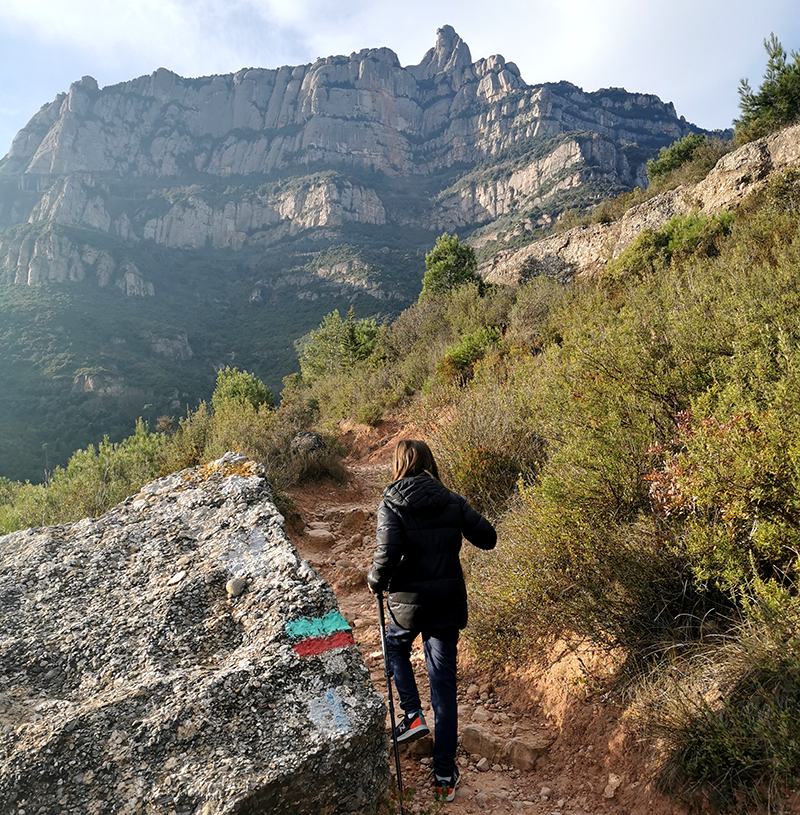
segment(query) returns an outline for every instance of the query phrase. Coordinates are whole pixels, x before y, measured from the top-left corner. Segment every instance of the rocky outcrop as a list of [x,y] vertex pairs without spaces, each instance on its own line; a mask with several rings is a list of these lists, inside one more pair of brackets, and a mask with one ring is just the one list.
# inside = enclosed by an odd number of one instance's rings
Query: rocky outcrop
[[[109,276],[89,268],[80,255],[83,246],[105,246],[90,234],[96,232],[128,246],[143,241],[174,249],[255,249],[310,230],[339,229],[350,223],[379,227],[391,223],[440,230],[471,228],[525,209],[547,206],[574,189],[626,188],[643,183],[646,157],[690,131],[690,125],[657,97],[611,89],[588,93],[567,82],[528,86],[515,64],[498,55],[473,62],[468,46],[449,25],[437,31],[437,41],[418,65],[402,67],[392,50],[381,48],[316,60],[313,64],[275,69],[245,69],[233,74],[188,80],[162,68],[150,75],[102,89],[87,76],[38,112],[14,140],[7,156],[0,163],[0,227],[19,227],[15,239],[35,243],[35,262],[1,244],[5,278],[28,284]],[[84,229],[75,258],[45,234],[56,225]],[[126,293],[148,294],[148,284],[135,284],[125,270],[110,272]],[[397,179],[418,179],[401,194],[396,194]]]
[[157,480],[103,516],[69,525],[11,533],[0,540],[0,812],[32,812],[321,813],[358,812],[368,810],[387,783],[388,769],[383,702],[372,687],[346,620],[340,614],[331,588],[293,549],[260,468],[242,457],[230,454],[215,463]]
[[41,231],[0,234],[0,279],[5,278],[18,284],[35,285],[47,282],[61,283],[68,281],[79,282],[91,277],[100,288],[113,284],[129,296],[152,296],[155,290],[153,284],[145,278],[132,260],[117,260],[111,252],[97,247],[91,243],[80,241],[57,229],[48,227]]
[[682,186],[656,196],[630,209],[619,219],[611,223],[580,227],[545,238],[518,250],[499,253],[479,270],[491,282],[517,285],[537,275],[547,275],[566,282],[575,277],[590,276],[601,270],[608,260],[619,256],[644,229],[658,230],[676,216],[695,212],[713,214],[735,207],[748,195],[764,186],[771,174],[800,165],[800,124],[745,145],[723,156],[706,178],[695,186]]
[[253,195],[229,200],[216,205],[208,202],[201,193],[193,194],[171,206],[164,215],[146,220],[141,225],[128,230],[130,236],[177,248],[204,247],[241,249],[245,243],[268,244],[307,229],[339,226],[348,222],[382,225],[386,219],[384,207],[374,190],[357,187],[348,182],[336,183],[330,180],[308,182],[294,190],[263,197]]
[[323,297],[338,296],[351,297],[355,294],[364,294],[379,301],[404,300],[403,296],[400,292],[381,285],[375,278],[375,270],[368,265],[356,259],[351,259],[288,272],[269,280],[261,280],[256,283],[250,298],[251,303],[261,303],[265,292],[277,292],[293,289],[298,299],[315,301]]
[[468,47],[449,25],[437,31],[437,42],[418,66],[401,67],[396,55],[386,47],[319,59],[313,64],[275,69],[245,69],[230,75],[185,79],[163,68],[149,76],[101,89],[87,76],[40,110],[15,139],[0,168],[0,176],[52,177],[84,172],[99,174],[172,177],[191,171],[226,177],[265,173],[290,166],[317,163],[352,166],[394,174],[425,173],[463,161],[473,162],[516,144],[522,138],[574,131],[595,132],[615,140],[658,146],[682,135],[689,125],[676,117],[673,107],[651,96],[610,89],[589,94],[568,83],[527,86],[514,65],[498,55],[473,63]]
[[165,337],[149,336],[152,350],[157,354],[174,361],[178,360],[185,361],[191,359],[194,355],[186,334],[179,334],[172,337]]
[[611,142],[598,137],[587,137],[582,139],[567,138],[541,159],[531,161],[506,177],[495,177],[488,180],[466,178],[438,196],[432,209],[431,218],[438,228],[445,230],[489,222],[515,211],[530,210],[539,207],[559,193],[592,182],[603,181],[612,186],[623,184],[630,187],[647,185],[645,167],[632,167],[624,152]]

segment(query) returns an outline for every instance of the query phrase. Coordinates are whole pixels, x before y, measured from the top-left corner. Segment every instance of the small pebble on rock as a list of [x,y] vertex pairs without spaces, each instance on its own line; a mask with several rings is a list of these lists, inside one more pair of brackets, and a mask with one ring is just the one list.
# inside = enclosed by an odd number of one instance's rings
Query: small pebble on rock
[[226,583],[226,591],[230,598],[237,597],[244,593],[244,592],[247,587],[247,581],[242,578],[233,578]]

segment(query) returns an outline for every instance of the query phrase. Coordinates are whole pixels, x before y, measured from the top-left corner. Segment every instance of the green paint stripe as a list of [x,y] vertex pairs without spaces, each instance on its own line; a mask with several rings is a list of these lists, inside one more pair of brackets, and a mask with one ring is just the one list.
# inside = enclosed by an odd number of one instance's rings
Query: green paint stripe
[[290,636],[296,638],[319,637],[325,637],[337,632],[351,629],[344,617],[337,611],[332,611],[321,618],[302,618],[286,622],[285,629]]

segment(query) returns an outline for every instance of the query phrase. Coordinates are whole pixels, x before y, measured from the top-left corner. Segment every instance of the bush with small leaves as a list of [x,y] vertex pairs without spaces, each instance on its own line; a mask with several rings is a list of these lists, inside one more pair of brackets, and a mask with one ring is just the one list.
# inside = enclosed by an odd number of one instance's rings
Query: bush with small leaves
[[446,294],[467,283],[477,285],[481,291],[484,283],[477,271],[477,260],[471,247],[460,243],[457,236],[445,233],[438,238],[434,247],[425,257],[426,272],[423,278],[422,297],[434,294]]
[[251,373],[227,366],[218,371],[216,386],[211,399],[212,405],[215,411],[223,409],[228,403],[248,403],[257,410],[262,405],[272,406],[274,399],[272,394],[260,379]]
[[796,123],[800,117],[800,52],[791,52],[790,60],[775,34],[771,33],[770,37],[763,42],[768,57],[766,70],[762,83],[757,92],[752,89],[747,79],[742,80],[739,89],[741,117],[735,121],[735,131],[737,142],[741,144],[754,140],[783,127]]

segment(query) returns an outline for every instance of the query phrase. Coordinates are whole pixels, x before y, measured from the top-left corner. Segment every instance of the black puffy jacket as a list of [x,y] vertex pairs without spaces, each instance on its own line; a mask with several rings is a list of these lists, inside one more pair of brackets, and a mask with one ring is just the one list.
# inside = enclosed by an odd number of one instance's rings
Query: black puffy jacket
[[427,475],[399,479],[386,488],[377,513],[376,549],[372,567],[367,577],[370,587],[377,593],[388,591],[388,610],[395,624],[407,629],[439,630],[465,627],[467,620],[467,595],[459,557],[463,537],[481,549],[491,549],[495,546],[497,537],[493,526],[460,496],[450,491],[439,480]]

